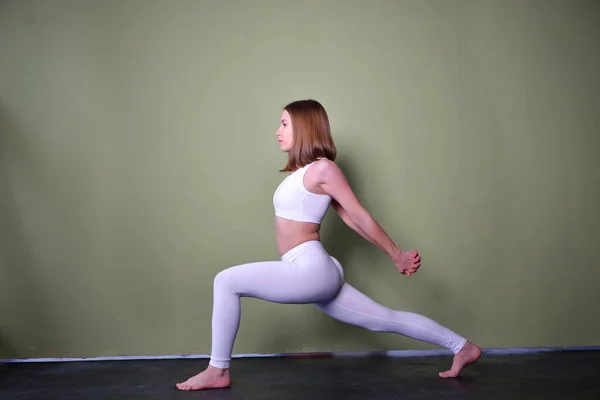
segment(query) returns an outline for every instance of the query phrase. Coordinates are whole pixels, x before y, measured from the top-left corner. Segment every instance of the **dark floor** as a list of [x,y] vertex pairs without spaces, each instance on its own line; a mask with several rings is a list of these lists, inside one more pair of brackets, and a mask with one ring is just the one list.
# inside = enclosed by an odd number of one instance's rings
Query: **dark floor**
[[477,363],[467,368],[460,379],[445,380],[438,378],[437,373],[449,366],[450,357],[396,358],[382,357],[320,359],[316,358],[294,359],[288,358],[234,359],[232,366],[232,384],[231,388],[196,392],[180,392],[174,387],[175,383],[186,379],[206,366],[206,360],[178,360],[7,364],[0,365],[0,399],[21,400],[40,399],[64,400],[127,399],[265,399],[301,400],[334,399],[507,399],[511,400],[524,399],[600,399],[600,351],[559,352],[503,356],[485,354]]

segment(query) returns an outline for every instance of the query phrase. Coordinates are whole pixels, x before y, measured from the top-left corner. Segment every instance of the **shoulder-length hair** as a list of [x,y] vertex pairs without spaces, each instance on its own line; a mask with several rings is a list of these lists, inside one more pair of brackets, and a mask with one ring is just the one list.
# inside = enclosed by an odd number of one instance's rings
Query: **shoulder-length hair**
[[337,151],[331,133],[329,119],[324,107],[316,100],[309,99],[294,101],[283,108],[290,114],[293,131],[293,142],[292,147],[288,153],[288,160],[286,166],[279,172],[284,172],[293,171],[306,165],[320,158],[326,158],[332,161],[335,160]]

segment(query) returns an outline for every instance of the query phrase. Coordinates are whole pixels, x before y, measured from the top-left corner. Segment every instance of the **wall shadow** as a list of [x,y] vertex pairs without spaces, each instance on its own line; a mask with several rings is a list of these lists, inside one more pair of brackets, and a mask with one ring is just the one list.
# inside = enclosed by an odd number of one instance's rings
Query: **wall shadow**
[[[345,281],[357,289],[357,284],[353,284],[355,275],[355,271],[351,268],[353,254],[360,253],[367,259],[376,262],[386,257],[377,247],[366,240],[344,223],[340,217],[332,210],[330,210],[321,236],[321,240],[328,253],[340,262],[344,270]],[[337,341],[341,338],[351,336],[360,340],[363,345],[364,349],[381,348],[381,333],[372,332],[366,329],[338,321],[323,313],[323,317],[318,319],[318,324],[312,329],[320,335],[333,338]],[[335,161],[342,170],[348,182],[360,199],[361,187],[355,168],[356,161],[341,155]]]

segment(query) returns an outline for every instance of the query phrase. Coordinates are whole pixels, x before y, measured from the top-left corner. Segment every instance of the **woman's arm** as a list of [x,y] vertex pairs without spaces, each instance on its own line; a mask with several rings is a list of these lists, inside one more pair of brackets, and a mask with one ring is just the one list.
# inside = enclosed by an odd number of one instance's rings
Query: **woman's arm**
[[348,215],[344,209],[336,200],[332,200],[331,206],[336,212],[345,224],[365,239],[381,249],[384,253],[386,250],[377,243],[375,242],[364,232],[350,219]]
[[421,257],[416,250],[402,251],[392,240],[383,229],[359,202],[339,167],[332,161],[326,161],[320,162],[319,173],[319,187],[332,198],[332,205],[345,223],[363,237],[387,254],[392,260],[400,273],[410,276],[416,272],[421,267]]
[[410,276],[417,271],[421,264],[421,258],[417,251],[413,250],[405,252],[399,248],[360,203],[353,192],[339,167],[333,161],[322,161],[319,170],[319,187],[332,198],[332,205],[346,224],[366,239],[375,245],[389,256],[395,264],[400,273]]
[[386,233],[378,223],[365,209],[357,199],[341,170],[334,162],[327,161],[322,163],[319,175],[319,185],[321,189],[333,199],[333,205],[336,210],[345,223],[363,237],[375,245],[395,260],[402,252],[399,248]]

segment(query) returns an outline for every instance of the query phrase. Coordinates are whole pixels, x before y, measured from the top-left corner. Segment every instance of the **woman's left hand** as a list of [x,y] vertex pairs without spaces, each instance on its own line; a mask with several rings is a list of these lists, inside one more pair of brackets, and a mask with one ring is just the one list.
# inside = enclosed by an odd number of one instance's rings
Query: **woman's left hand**
[[393,260],[398,270],[401,274],[405,274],[409,276],[409,277],[416,272],[421,265],[421,258],[419,254],[416,250],[405,251],[399,250],[397,254],[394,255]]

